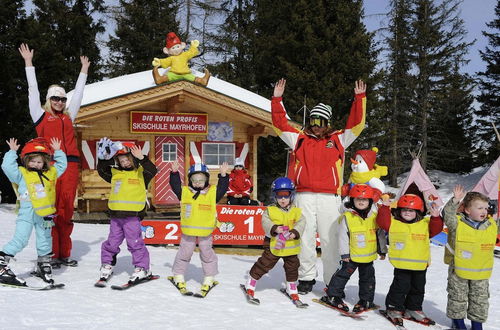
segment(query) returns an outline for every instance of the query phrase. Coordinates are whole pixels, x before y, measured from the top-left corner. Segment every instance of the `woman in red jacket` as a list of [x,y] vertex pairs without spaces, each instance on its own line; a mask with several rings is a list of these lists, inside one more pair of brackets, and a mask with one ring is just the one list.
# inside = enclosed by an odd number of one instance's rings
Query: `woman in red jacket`
[[38,136],[49,140],[54,137],[62,141],[61,149],[66,153],[68,165],[66,171],[58,180],[56,189],[57,199],[56,203],[57,213],[55,220],[55,225],[52,230],[53,248],[53,267],[58,268],[61,264],[69,266],[77,266],[77,261],[70,258],[72,244],[70,236],[73,229],[72,219],[74,208],[74,201],[78,184],[79,172],[79,152],[77,146],[73,124],[80,107],[90,62],[86,56],[81,56],[81,69],[71,101],[66,108],[67,97],[64,88],[58,85],[51,85],[48,89],[45,104],[41,105],[35,72],[32,62],[34,50],[30,50],[27,44],[21,44],[19,51],[25,62],[25,67],[28,84],[30,114],[34,123]]

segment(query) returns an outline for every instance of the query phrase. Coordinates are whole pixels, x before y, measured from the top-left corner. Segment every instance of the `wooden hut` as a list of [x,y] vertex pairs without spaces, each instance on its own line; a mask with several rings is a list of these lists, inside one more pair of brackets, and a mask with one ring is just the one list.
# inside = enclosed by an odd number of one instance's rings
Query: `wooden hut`
[[77,220],[93,219],[89,214],[105,211],[110,186],[98,176],[96,168],[97,161],[96,152],[98,140],[105,136],[112,140],[136,142],[156,165],[159,171],[149,189],[150,203],[158,213],[180,204],[167,183],[172,162],[177,159],[181,165],[181,178],[186,177],[189,166],[195,162],[203,162],[208,165],[211,173],[211,184],[217,180],[218,164],[226,160],[231,166],[237,157],[244,159],[246,167],[253,179],[254,186],[253,199],[257,197],[257,141],[259,137],[273,134],[269,99],[219,79],[211,77],[206,87],[182,80],[155,86],[150,70],[86,85],[82,105],[75,122],[77,136],[82,158],[82,166],[78,197],[78,209],[75,216]]

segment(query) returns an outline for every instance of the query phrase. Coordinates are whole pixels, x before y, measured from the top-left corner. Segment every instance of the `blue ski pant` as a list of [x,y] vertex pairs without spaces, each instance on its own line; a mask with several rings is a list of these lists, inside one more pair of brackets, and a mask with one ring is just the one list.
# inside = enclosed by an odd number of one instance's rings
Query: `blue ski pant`
[[14,236],[7,244],[3,246],[2,251],[10,255],[14,256],[21,251],[27,246],[33,228],[35,228],[37,256],[44,256],[52,253],[52,247],[51,228],[44,228],[43,223],[44,222],[43,218],[35,213],[31,203],[26,204],[21,202],[21,206],[16,220],[16,224]]

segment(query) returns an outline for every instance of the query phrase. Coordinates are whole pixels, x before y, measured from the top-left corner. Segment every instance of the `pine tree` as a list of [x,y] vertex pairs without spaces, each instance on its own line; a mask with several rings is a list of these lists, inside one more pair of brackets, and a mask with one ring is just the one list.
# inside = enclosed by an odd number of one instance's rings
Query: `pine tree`
[[492,128],[492,124],[499,128],[500,120],[500,1],[497,0],[495,11],[496,18],[486,25],[493,31],[491,32],[482,31],[488,39],[488,45],[484,51],[480,51],[481,57],[486,63],[486,71],[478,73],[479,77],[479,86],[481,93],[477,100],[482,104],[478,112],[477,110],[477,123],[474,128],[476,134],[475,141],[477,146],[478,160],[478,165],[486,163],[491,163],[500,155],[500,142],[497,138]]
[[40,91],[45,90],[49,85],[57,83],[63,85],[67,90],[71,90],[76,82],[81,65],[79,57],[83,55],[88,56],[92,64],[89,70],[88,82],[100,80],[101,76],[101,54],[97,43],[98,35],[104,32],[104,22],[100,20],[94,21],[92,15],[104,12],[103,0],[33,0],[35,8],[31,18],[28,31],[25,36],[25,41],[35,50],[34,63],[37,69],[37,75]]
[[209,70],[214,74],[227,81],[251,90],[255,87],[255,76],[258,70],[255,66],[254,61],[254,56],[255,28],[253,21],[255,15],[253,1],[245,0],[239,0],[235,1],[229,0],[221,3],[220,9],[212,8],[204,8],[224,17],[224,22],[216,31],[207,35],[207,42],[204,46],[206,52],[214,54],[219,60],[214,64],[208,66]]
[[466,173],[472,170],[474,164],[472,154],[472,131],[468,128],[472,127],[474,109],[473,107],[474,97],[472,93],[474,88],[473,79],[468,75],[459,72],[460,63],[455,63],[453,71],[443,77],[442,84],[438,88],[436,95],[434,118],[429,121],[428,169],[438,169],[442,171],[454,173]]
[[[428,164],[428,160],[431,162],[441,156],[440,151],[444,149],[431,149],[435,153],[429,156],[429,140],[431,132],[429,130],[431,120],[442,120],[438,115],[443,112],[438,107],[439,87],[443,80],[453,69],[456,63],[463,64],[470,43],[464,41],[466,33],[463,21],[459,16],[460,0],[444,1],[436,5],[434,0],[414,0],[414,18],[412,23],[413,37],[412,46],[413,61],[416,70],[414,87],[416,112],[418,119],[413,132],[418,138],[422,145],[420,158],[422,166],[425,170]],[[434,168],[433,164],[429,162],[430,168]]]
[[176,19],[177,9],[176,0],[160,0],[156,1],[140,0],[120,0],[120,4],[116,9],[114,16],[117,26],[115,32],[115,36],[111,36],[107,44],[110,50],[110,55],[108,63],[108,67],[109,75],[113,77],[142,71],[152,69],[151,62],[155,57],[161,58],[166,56],[162,51],[165,46],[165,37],[168,32],[175,32],[185,41],[179,30],[179,25]]
[[[0,122],[0,154],[2,155],[10,149],[4,141],[13,137],[18,139],[18,143],[22,144],[32,137],[34,133],[32,122],[27,109],[27,96],[20,91],[25,78],[24,67],[24,63],[20,57],[17,49],[21,42],[26,29],[26,14],[23,8],[23,0],[7,0],[2,2],[2,6],[0,6],[0,59],[0,77],[0,116],[2,119]],[[7,203],[15,203],[16,197],[9,181],[2,171],[0,171],[0,189],[2,196],[2,202]]]
[[387,47],[387,61],[383,75],[380,94],[381,99],[380,106],[376,111],[377,117],[367,121],[369,127],[375,124],[378,131],[377,144],[380,150],[381,158],[386,160],[389,168],[389,182],[391,186],[397,186],[397,176],[408,169],[411,163],[402,161],[404,155],[409,156],[409,150],[413,151],[417,144],[411,128],[415,126],[414,120],[415,110],[412,91],[414,82],[411,72],[412,64],[410,46],[412,42],[410,24],[412,18],[411,7],[411,0],[392,0],[390,3],[388,31],[388,35],[384,42]]

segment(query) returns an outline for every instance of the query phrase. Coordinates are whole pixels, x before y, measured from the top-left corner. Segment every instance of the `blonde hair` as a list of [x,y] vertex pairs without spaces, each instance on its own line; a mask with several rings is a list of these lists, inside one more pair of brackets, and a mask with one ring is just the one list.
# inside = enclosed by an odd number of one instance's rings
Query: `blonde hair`
[[[55,115],[52,109],[51,104],[50,98],[47,98],[45,103],[42,107],[45,111],[49,113],[53,116]],[[54,87],[59,87],[64,89],[63,87],[57,84],[53,84],[48,87],[48,91],[49,90]],[[68,113],[68,108],[65,106],[63,113],[66,114]]]

